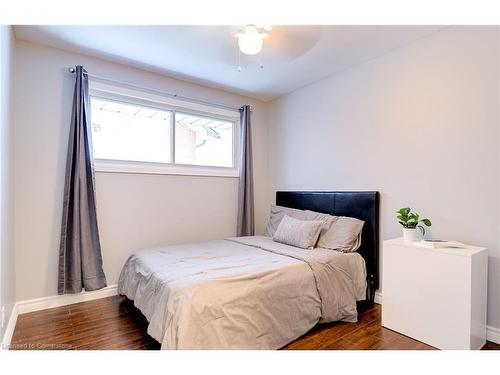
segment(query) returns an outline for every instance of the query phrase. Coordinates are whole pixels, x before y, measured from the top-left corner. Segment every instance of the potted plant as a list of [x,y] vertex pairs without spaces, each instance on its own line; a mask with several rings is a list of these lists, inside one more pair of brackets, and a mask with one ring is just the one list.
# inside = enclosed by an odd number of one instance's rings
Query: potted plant
[[[426,218],[421,220],[419,214],[412,212],[410,208],[406,207],[407,208],[401,208],[397,213],[397,218],[399,222],[403,227],[403,236],[405,242],[412,242],[416,240],[416,228],[418,227],[421,231],[423,236],[425,234],[425,230],[424,225],[430,227],[432,224],[430,220]],[[421,223],[422,225],[418,225]]]

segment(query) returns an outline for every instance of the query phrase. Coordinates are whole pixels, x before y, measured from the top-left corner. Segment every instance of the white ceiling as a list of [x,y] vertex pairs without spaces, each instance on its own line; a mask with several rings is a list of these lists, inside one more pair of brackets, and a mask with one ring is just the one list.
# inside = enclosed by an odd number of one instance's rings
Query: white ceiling
[[15,26],[15,36],[19,39],[129,64],[164,74],[239,93],[266,101],[290,92],[348,67],[374,58],[440,30],[443,26],[274,26],[269,38],[265,40],[263,57],[264,69],[259,69],[260,57],[241,55],[242,72],[237,72],[238,58],[237,40],[234,35],[238,28],[234,26],[41,26]]

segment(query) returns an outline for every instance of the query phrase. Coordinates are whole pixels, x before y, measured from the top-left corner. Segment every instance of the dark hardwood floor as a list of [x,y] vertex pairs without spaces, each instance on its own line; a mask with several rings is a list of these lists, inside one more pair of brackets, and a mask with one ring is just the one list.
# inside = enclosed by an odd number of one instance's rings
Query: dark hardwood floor
[[[26,349],[79,349],[160,349],[160,344],[146,334],[147,321],[131,302],[119,296],[102,299],[19,315],[11,344],[11,349],[21,350]],[[365,349],[392,349],[397,350],[434,349],[429,346],[385,328],[381,327],[381,309],[379,304],[361,313],[357,323],[346,323],[340,322],[318,325],[305,335],[287,345],[284,349],[339,349],[344,350]],[[500,345],[488,342],[483,349],[500,349]]]

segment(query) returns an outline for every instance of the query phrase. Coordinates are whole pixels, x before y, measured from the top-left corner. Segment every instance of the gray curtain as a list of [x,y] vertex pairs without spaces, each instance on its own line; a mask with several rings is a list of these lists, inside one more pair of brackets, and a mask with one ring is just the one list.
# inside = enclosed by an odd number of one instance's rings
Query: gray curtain
[[90,102],[88,90],[88,77],[82,66],[76,66],[76,76],[66,168],[63,211],[59,259],[58,286],[58,294],[82,292],[82,288],[88,291],[100,289],[106,286],[106,280],[103,270],[100,244],[96,214],[94,175],[92,148],[90,112]]
[[240,236],[249,236],[254,235],[254,205],[252,149],[251,128],[251,110],[250,106],[246,105],[240,108],[241,147],[240,160],[239,192],[238,201],[237,235]]

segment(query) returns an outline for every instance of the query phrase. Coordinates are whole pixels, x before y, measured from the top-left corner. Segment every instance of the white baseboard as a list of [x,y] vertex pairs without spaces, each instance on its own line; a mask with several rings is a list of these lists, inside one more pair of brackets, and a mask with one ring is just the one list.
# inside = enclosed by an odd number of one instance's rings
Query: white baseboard
[[16,302],[13,308],[2,342],[2,348],[5,349],[9,347],[14,331],[18,315],[36,311],[48,309],[72,304],[94,300],[113,296],[117,294],[117,285],[111,285],[97,291],[87,292],[86,291],[76,294],[71,294],[51,296]]
[[500,329],[495,327],[489,326],[487,328],[487,340],[494,343],[499,344],[500,344]]
[[22,314],[42,310],[78,303],[103,298],[113,296],[117,294],[117,285],[111,285],[99,290],[90,292],[85,291],[77,294],[70,294],[51,296],[17,302],[18,314]]
[[[492,326],[487,326],[486,339],[491,342],[498,344],[500,344],[500,329]],[[375,292],[375,303],[380,304],[382,304],[382,295],[379,291]]]
[[16,324],[18,315],[17,304],[14,304],[8,323],[5,330],[0,349],[7,349],[9,346],[11,342]]
[[380,292],[376,291],[375,294],[374,302],[378,304],[382,304],[382,294]]

